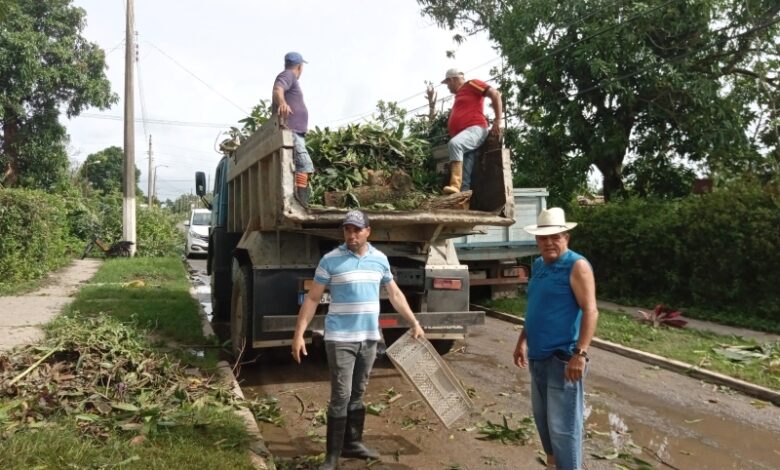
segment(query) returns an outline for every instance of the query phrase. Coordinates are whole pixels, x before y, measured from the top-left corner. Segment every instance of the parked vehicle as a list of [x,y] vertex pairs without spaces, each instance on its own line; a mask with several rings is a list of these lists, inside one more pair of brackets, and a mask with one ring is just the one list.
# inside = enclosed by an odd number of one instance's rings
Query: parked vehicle
[[[222,158],[215,171],[207,269],[211,277],[212,310],[215,321],[229,322],[233,352],[238,356],[254,349],[291,344],[298,310],[320,258],[343,240],[341,224],[347,209],[302,207],[293,196],[293,143],[291,131],[280,128],[277,119],[271,119],[241,145],[233,156]],[[467,326],[484,322],[484,312],[469,311],[469,270],[459,260],[452,239],[475,233],[476,226],[509,226],[513,224],[514,203],[508,150],[493,142],[485,147],[474,172],[470,210],[442,209],[401,211],[395,210],[366,210],[372,224],[371,243],[387,255],[396,281],[438,351],[447,353],[454,340],[465,337]],[[408,328],[401,316],[393,311],[388,300],[382,298],[379,322],[388,345]],[[312,333],[323,330],[326,297],[310,325],[306,338],[312,341]],[[199,171],[196,175],[196,192],[202,198],[206,193],[205,174]]]
[[206,255],[208,251],[209,239],[209,230],[211,226],[211,211],[208,209],[193,209],[190,215],[190,220],[184,224],[187,229],[185,247],[185,254],[188,258],[195,254],[201,254]]
[[488,289],[491,299],[508,298],[517,298],[518,287],[523,284],[527,284],[529,276],[528,267],[518,263],[519,258],[538,254],[538,249],[534,237],[523,230],[524,226],[535,224],[539,213],[546,208],[546,198],[549,194],[545,188],[514,188],[514,224],[507,227],[487,227],[484,233],[464,236],[453,240],[459,259],[468,265],[472,290],[484,287]]

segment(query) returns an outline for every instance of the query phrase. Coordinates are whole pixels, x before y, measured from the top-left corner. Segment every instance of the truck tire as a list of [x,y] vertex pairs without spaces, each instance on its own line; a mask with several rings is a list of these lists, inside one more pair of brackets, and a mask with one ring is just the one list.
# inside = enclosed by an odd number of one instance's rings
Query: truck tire
[[253,303],[253,275],[251,265],[240,265],[238,261],[233,260],[233,285],[231,298],[230,329],[231,346],[234,358],[237,362],[253,358],[253,353],[251,333],[251,315]]

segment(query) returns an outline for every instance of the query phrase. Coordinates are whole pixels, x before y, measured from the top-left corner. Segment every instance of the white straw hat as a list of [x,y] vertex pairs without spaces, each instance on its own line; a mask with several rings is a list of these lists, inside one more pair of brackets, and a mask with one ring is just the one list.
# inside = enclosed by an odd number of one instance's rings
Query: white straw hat
[[554,206],[553,208],[542,210],[538,216],[536,225],[531,225],[524,227],[525,232],[535,235],[551,235],[567,231],[577,226],[576,222],[566,222],[563,209]]

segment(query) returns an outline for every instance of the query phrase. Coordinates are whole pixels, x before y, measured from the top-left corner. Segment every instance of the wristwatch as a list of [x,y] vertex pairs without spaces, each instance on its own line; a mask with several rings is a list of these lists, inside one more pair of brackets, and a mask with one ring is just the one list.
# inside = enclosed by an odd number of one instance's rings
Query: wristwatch
[[587,359],[588,357],[587,351],[584,350],[576,347],[574,348],[573,349],[573,354],[581,356]]

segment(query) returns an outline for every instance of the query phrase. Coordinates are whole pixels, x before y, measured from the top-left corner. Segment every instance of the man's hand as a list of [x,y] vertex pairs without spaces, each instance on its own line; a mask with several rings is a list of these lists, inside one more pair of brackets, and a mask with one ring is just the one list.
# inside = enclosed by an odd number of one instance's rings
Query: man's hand
[[499,121],[495,121],[492,126],[490,132],[490,134],[496,137],[500,137],[502,132],[502,130],[498,122]]
[[521,368],[525,368],[528,364],[527,353],[527,341],[524,339],[519,339],[516,347],[513,354],[513,363],[517,366]]
[[425,334],[419,322],[420,321],[415,321],[414,325],[412,328],[412,336],[415,338],[424,338]]
[[574,354],[568,362],[565,371],[565,377],[566,381],[573,382],[579,381],[583,376],[587,360],[584,356],[578,354]]
[[302,337],[294,337],[292,344],[292,355],[294,360],[299,364],[301,363],[301,355],[307,356],[307,352],[306,348],[305,341]]
[[281,102],[278,108],[278,113],[281,118],[286,119],[290,116],[294,114],[292,110],[286,102]]

